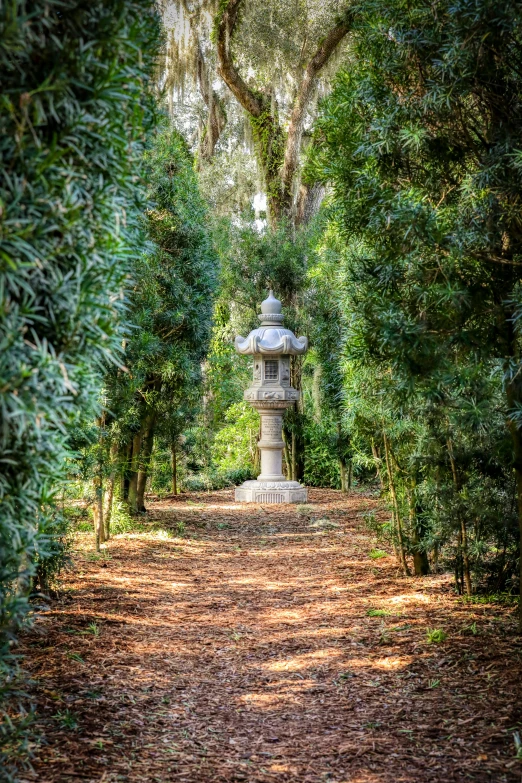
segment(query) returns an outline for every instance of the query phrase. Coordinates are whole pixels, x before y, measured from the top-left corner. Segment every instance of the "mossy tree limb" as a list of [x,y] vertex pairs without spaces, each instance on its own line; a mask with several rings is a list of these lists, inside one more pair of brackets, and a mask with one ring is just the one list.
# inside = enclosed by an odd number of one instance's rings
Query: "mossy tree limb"
[[304,75],[294,99],[287,132],[282,128],[273,96],[269,91],[261,93],[251,88],[244,80],[235,64],[231,50],[231,43],[238,24],[242,0],[223,0],[216,18],[215,27],[219,74],[235,97],[248,114],[253,128],[259,163],[265,178],[270,225],[275,226],[285,219],[290,223],[296,223],[295,197],[295,183],[299,165],[299,157],[306,115],[313,96],[319,74],[350,30],[351,16],[345,16],[322,40],[304,70]]

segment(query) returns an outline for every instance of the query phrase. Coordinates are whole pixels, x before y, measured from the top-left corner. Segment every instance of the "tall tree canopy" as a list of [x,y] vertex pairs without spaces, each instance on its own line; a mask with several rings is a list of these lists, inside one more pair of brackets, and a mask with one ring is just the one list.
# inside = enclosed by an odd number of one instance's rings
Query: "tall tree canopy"
[[[192,74],[192,84],[197,87],[205,104],[207,116],[200,142],[200,155],[209,160],[228,119],[225,105],[231,106],[231,114],[237,113],[237,105],[244,111],[267,198],[269,219],[273,226],[283,220],[291,224],[306,221],[318,205],[317,190],[307,186],[300,187],[300,158],[305,134],[310,134],[317,98],[325,88],[350,27],[351,14],[345,3],[335,0],[328,3],[307,2],[289,3],[271,2],[262,6],[237,0],[221,3],[190,4],[183,0],[170,5],[171,18],[176,26],[171,38],[170,56],[167,60],[167,82],[185,86],[187,75]],[[235,97],[236,106],[230,103],[230,95]]]
[[217,261],[206,225],[207,213],[199,193],[191,157],[184,141],[176,130],[163,128],[144,157],[149,203],[144,215],[143,224],[149,245],[133,264],[133,288],[129,295],[128,323],[129,327],[123,357],[127,372],[114,369],[107,379],[107,405],[112,414],[107,424],[120,448],[120,468],[125,470],[129,484],[124,493],[132,511],[144,511],[144,493],[155,436],[163,438],[174,448],[183,423],[187,422],[191,405],[197,405],[195,393],[201,381],[202,367],[210,339],[213,299],[217,276]]

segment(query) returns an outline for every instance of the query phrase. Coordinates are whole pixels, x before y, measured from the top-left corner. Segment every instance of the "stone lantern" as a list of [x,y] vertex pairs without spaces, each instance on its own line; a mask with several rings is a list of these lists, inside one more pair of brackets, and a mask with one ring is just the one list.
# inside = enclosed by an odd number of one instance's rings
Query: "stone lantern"
[[290,356],[305,354],[309,343],[306,337],[296,337],[292,332],[282,326],[283,319],[281,303],[270,290],[269,297],[261,304],[261,326],[250,333],[247,338],[236,337],[235,346],[238,353],[253,356],[253,384],[244,392],[244,398],[259,411],[261,418],[261,438],[258,444],[261,454],[261,473],[256,480],[244,482],[235,492],[235,501],[263,503],[294,503],[307,501],[307,489],[295,481],[287,481],[282,472],[282,454],[284,446],[282,435],[282,418],[285,409],[291,407],[299,398],[299,392],[290,386]]

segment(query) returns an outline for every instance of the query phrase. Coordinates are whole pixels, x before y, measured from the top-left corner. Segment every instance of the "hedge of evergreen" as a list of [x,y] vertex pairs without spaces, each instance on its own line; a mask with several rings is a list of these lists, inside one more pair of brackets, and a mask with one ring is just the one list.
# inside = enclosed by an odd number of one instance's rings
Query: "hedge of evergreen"
[[121,341],[119,319],[125,305],[124,282],[135,238],[131,241],[142,195],[140,180],[141,152],[144,139],[154,120],[154,98],[150,84],[161,28],[153,0],[11,0],[0,4],[0,666],[2,682],[0,696],[11,690],[15,672],[14,645],[16,632],[27,613],[29,594],[36,569],[49,557],[60,558],[56,535],[59,524],[52,503],[61,478],[67,428],[95,403],[97,371]]

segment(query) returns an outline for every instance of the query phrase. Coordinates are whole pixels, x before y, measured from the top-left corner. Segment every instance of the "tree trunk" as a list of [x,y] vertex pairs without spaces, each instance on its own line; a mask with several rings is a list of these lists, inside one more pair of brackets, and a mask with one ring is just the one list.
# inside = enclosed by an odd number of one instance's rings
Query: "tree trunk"
[[295,431],[292,431],[291,436],[291,471],[292,481],[297,481],[297,448]]
[[175,440],[171,444],[172,471],[172,491],[175,496],[178,492],[177,483],[177,446]]
[[286,415],[290,420],[292,424],[292,472],[293,480],[300,481],[304,478],[305,460],[304,419],[304,396],[302,393],[302,376],[303,358],[300,356],[291,356],[290,375],[291,385],[301,393],[299,399],[292,408],[288,410]]
[[300,187],[297,205],[296,223],[299,226],[307,225],[316,214],[318,213],[326,191],[323,183],[315,183],[311,186],[303,184]]
[[[516,480],[516,494],[518,515],[519,531],[519,607],[518,611],[519,627],[519,633],[522,633],[522,432],[516,421],[509,417],[508,424],[512,438],[513,448],[513,464]],[[509,412],[520,406],[522,402],[522,391],[520,373],[518,373],[506,386],[506,393]],[[516,342],[516,337],[512,333],[512,355],[519,360],[518,349]],[[513,331],[512,325],[510,330]]]
[[124,502],[128,502],[129,490],[130,471],[132,456],[133,441],[131,439],[124,447],[121,453],[122,454],[121,477],[121,498]]
[[467,528],[466,527],[465,521],[462,517],[460,521],[461,529],[462,552],[463,556],[463,571],[466,593],[469,598],[472,594],[472,583],[470,569],[470,564],[468,548]]
[[352,474],[352,464],[351,459],[347,462],[344,456],[345,451],[342,447],[343,438],[340,421],[338,419],[337,424],[337,449],[340,473],[341,486],[341,490],[344,494],[351,490]]
[[381,491],[384,491],[384,483],[382,475],[380,468],[381,463],[381,459],[376,446],[372,438],[371,448],[372,446],[372,454],[374,458],[377,476],[381,487]]
[[419,551],[418,548],[420,542],[418,532],[416,528],[413,528],[413,538],[415,546],[413,558],[414,562],[414,572],[416,576],[425,576],[430,573],[429,562],[427,554],[425,551]]
[[144,500],[146,485],[150,470],[151,457],[154,443],[155,413],[153,412],[148,414],[142,426],[142,447],[140,452],[138,477],[137,482],[137,500],[136,504],[138,513],[145,513],[146,511]]
[[348,492],[347,485],[347,473],[346,466],[345,462],[341,459],[339,459],[340,478],[341,482],[341,491],[344,493]]
[[439,553],[439,546],[438,542],[435,542],[433,550],[433,571],[436,575],[438,573]]
[[222,101],[218,94],[212,89],[212,77],[207,68],[201,46],[198,41],[197,50],[197,67],[198,81],[202,97],[207,107],[208,113],[206,128],[200,143],[199,147],[200,159],[210,161],[214,154],[215,147],[226,125],[227,117],[225,109]]
[[[472,585],[470,569],[470,564],[468,548],[468,544],[467,529],[465,519],[459,511],[459,528],[460,526],[459,539],[462,559],[463,581],[468,598],[472,595]],[[458,473],[453,451],[451,438],[447,438],[447,445],[456,493],[460,495],[461,487],[461,482]]]
[[134,435],[132,442],[132,449],[129,470],[128,503],[129,511],[134,514],[137,513],[137,495],[138,481],[139,455],[141,447],[141,431]]
[[[213,157],[215,147],[226,125],[227,119],[225,108],[221,99],[213,88],[214,73],[207,67],[200,39],[197,21],[198,14],[196,9],[192,12],[186,0],[181,0],[184,14],[189,21],[191,29],[191,34],[195,42],[195,54],[197,78],[201,96],[207,108],[207,118],[206,127],[199,144],[199,159],[208,161]],[[170,116],[173,117],[173,108],[171,100]]]
[[104,535],[106,542],[110,537],[110,528],[112,516],[112,509],[114,496],[115,478],[115,472],[111,474],[109,481],[109,485],[106,502],[106,509],[104,517]]
[[347,13],[343,19],[322,38],[317,49],[305,67],[292,107],[287,130],[281,126],[274,96],[251,88],[241,76],[232,56],[231,44],[244,0],[226,0],[220,7],[215,22],[215,28],[219,74],[237,100],[249,115],[255,141],[258,163],[264,175],[267,197],[269,224],[275,226],[286,218],[290,224],[295,223],[294,195],[299,166],[304,125],[320,72],[328,62],[336,49],[351,28],[352,16]]
[[343,493],[348,493],[351,491],[352,481],[352,463],[350,459],[347,464],[345,460],[339,459],[340,474],[341,482],[341,489]]
[[104,536],[103,517],[103,484],[101,476],[100,474],[95,481],[95,501],[93,509],[95,540],[95,548],[98,553],[100,550],[100,544],[104,542],[105,538]]
[[105,540],[109,540],[110,536],[110,527],[112,515],[112,509],[118,462],[119,448],[117,444],[113,443],[111,447],[110,454],[111,469],[104,515],[104,534]]
[[389,489],[394,509],[398,542],[399,558],[404,574],[410,576],[410,571],[406,559],[404,544],[401,518],[397,496],[395,486],[393,479],[388,440],[385,432],[383,430],[383,439],[385,451],[385,456],[388,478]]
[[[148,469],[139,469],[137,481],[137,486],[136,505],[138,513],[146,513],[147,509],[146,510],[144,497],[146,489],[146,485],[149,473]],[[146,451],[144,448],[141,453],[144,459],[146,455]]]
[[282,432],[282,436],[284,447],[284,458],[286,470],[285,472],[287,480],[291,480],[291,460],[288,445],[287,439],[285,435],[284,428]]
[[409,516],[414,546],[413,561],[414,559],[414,574],[417,576],[425,576],[429,574],[429,563],[427,553],[419,549],[424,531],[420,525],[415,502],[415,484],[408,491]]
[[316,365],[314,368],[312,389],[313,407],[313,412],[314,420],[319,424],[321,421],[322,408],[321,391],[321,382],[322,370],[320,365]]
[[100,544],[105,542],[104,513],[103,505],[104,493],[104,489],[103,485],[104,481],[105,455],[104,433],[105,429],[105,414],[103,411],[97,422],[99,431],[98,440],[98,473],[94,480],[95,494],[95,505],[94,516],[96,543],[96,551],[100,551]]

